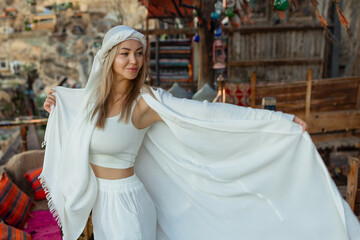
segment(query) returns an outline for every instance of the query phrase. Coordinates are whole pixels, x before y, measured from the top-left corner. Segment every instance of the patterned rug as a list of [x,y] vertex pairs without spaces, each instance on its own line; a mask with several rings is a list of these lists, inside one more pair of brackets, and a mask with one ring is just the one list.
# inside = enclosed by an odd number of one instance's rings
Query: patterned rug
[[32,238],[32,240],[61,240],[61,232],[59,227],[53,218],[51,213],[47,210],[40,210],[32,212],[28,219],[26,229],[22,229],[27,233],[31,234]]
[[246,84],[242,83],[238,84],[226,83],[225,87],[226,97],[226,103],[229,103],[241,106],[245,106],[246,107],[250,106],[251,100],[251,89],[249,84]]

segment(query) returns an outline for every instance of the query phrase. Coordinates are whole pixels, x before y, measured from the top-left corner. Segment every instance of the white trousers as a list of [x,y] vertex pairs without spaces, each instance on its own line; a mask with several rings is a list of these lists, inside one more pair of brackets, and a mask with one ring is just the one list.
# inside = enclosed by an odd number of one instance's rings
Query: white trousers
[[156,240],[156,213],[153,201],[136,175],[134,175],[127,178],[115,180],[110,180],[97,178],[98,186],[98,193],[97,198],[92,210],[93,231],[95,240]]

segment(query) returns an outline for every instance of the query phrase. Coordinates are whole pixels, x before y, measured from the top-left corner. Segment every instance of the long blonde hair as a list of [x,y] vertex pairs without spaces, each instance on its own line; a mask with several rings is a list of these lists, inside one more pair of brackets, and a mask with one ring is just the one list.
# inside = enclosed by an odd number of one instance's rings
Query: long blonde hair
[[[113,82],[114,75],[113,72],[112,67],[114,60],[118,53],[119,43],[109,51],[104,61],[103,68],[102,76],[100,80],[98,85],[92,94],[89,103],[92,102],[94,103],[90,119],[93,120],[97,114],[96,127],[103,129],[105,125],[108,110],[107,106],[111,103],[111,99]],[[132,104],[137,98],[144,84],[145,77],[146,75],[145,71],[146,67],[145,58],[144,59],[143,64],[139,71],[138,75],[135,79],[131,80],[125,95],[120,114],[120,120],[123,120],[127,123],[130,117]]]

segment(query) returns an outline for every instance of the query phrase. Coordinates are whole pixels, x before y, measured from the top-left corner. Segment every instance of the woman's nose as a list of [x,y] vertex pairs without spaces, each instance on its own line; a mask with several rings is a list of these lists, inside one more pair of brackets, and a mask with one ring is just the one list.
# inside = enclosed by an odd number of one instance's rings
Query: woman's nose
[[135,54],[130,54],[129,61],[131,64],[136,64],[137,62],[137,58],[136,60]]

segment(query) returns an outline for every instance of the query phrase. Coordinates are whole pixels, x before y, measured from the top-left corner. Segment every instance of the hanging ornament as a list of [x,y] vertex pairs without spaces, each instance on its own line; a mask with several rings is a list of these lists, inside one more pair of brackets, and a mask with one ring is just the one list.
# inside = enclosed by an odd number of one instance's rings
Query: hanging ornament
[[195,8],[193,11],[193,16],[196,17],[198,16],[198,14]]
[[235,6],[235,0],[230,0],[226,1],[226,7],[228,8],[232,7],[233,9]]
[[229,18],[228,17],[224,17],[221,21],[221,24],[226,25],[230,24],[229,23]]
[[284,11],[289,7],[289,3],[288,0],[274,0],[274,8],[277,10]]
[[200,37],[199,34],[196,34],[196,36],[195,34],[193,38],[194,42],[198,43],[200,41]]
[[339,5],[339,0],[333,0],[336,6],[337,12],[339,19],[339,20],[344,27],[346,28],[349,38],[351,38],[351,34],[349,26],[350,22],[349,21],[345,16],[342,11]]
[[214,8],[216,12],[217,12],[220,16],[223,10],[223,6],[221,1],[218,1],[214,4]]
[[235,15],[234,11],[232,7],[228,8],[225,10],[225,15],[230,18],[234,16]]
[[216,37],[220,37],[222,34],[222,29],[219,27],[214,30],[214,34]]
[[219,16],[218,12],[215,11],[211,13],[211,19],[218,20],[219,20],[220,14]]

